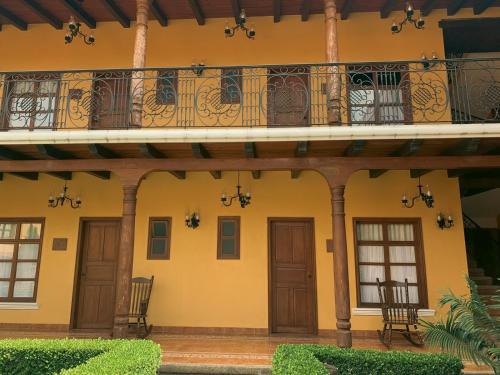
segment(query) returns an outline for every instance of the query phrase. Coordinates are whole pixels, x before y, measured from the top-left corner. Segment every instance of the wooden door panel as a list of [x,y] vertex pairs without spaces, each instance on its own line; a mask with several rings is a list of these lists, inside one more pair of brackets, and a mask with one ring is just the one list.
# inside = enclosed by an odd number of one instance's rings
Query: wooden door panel
[[270,221],[270,257],[271,261],[270,268],[270,290],[271,296],[270,301],[271,333],[316,333],[316,302],[313,228],[312,222],[308,220],[289,220],[283,219],[283,221],[275,220]]
[[101,221],[87,221],[83,223],[80,269],[79,279],[78,304],[76,316],[76,328],[111,328],[113,323],[115,295],[116,271],[120,232],[120,220],[103,220]]

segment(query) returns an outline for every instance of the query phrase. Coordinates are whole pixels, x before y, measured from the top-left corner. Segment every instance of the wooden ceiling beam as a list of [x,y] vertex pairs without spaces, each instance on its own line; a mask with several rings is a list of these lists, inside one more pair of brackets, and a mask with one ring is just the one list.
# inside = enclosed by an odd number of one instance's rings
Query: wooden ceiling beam
[[[390,156],[399,157],[403,157],[415,155],[420,149],[424,142],[422,139],[413,139],[406,142],[399,148],[390,154]],[[370,178],[376,178],[382,175],[389,170],[386,169],[376,169],[374,170],[370,170],[369,173]]]
[[479,150],[479,147],[481,142],[481,138],[467,138],[469,139],[464,139],[460,141],[451,147],[445,150],[442,154],[444,156],[463,156],[476,154]]
[[27,30],[28,26],[27,22],[13,13],[7,9],[1,6],[0,7],[0,15],[9,20],[14,26],[23,31]]
[[384,19],[389,17],[389,16],[396,6],[398,2],[397,0],[386,0],[380,11],[380,17]]
[[[69,152],[59,149],[52,145],[46,145],[40,144],[36,146],[39,153],[44,159],[60,160],[79,159],[75,155]],[[104,171],[88,171],[86,173],[98,178],[106,180],[110,179],[110,172]],[[64,173],[72,173],[70,172],[61,172]]]
[[466,1],[467,0],[452,0],[449,4],[447,8],[447,15],[449,16],[454,15],[462,8]]
[[487,189],[500,188],[500,177],[478,178],[470,177],[465,175],[459,177],[460,188],[469,190],[474,189]]
[[90,153],[100,158],[105,159],[113,159],[122,158],[119,154],[114,151],[99,144],[89,144],[88,147]]
[[199,0],[188,0],[189,4],[196,19],[199,25],[204,25],[205,23],[205,17],[202,9],[198,1]]
[[432,169],[410,169],[410,177],[413,178],[417,178],[423,176],[428,173],[432,172]]
[[[246,157],[251,159],[256,158],[258,157],[256,149],[256,146],[255,142],[246,142],[244,146],[245,148],[245,153]],[[252,170],[252,175],[254,179],[260,179],[261,175],[261,171],[259,170]]]
[[[309,147],[309,143],[306,141],[299,141],[296,146],[295,153],[295,157],[300,158],[306,157]],[[291,172],[291,177],[292,179],[296,179],[300,176],[301,170],[299,169],[292,169]]]
[[39,173],[37,172],[10,172],[11,174],[21,178],[24,179],[31,181],[37,181],[39,177]]
[[474,0],[473,7],[473,11],[474,15],[478,15],[482,13],[492,5],[496,1],[494,0]]
[[312,0],[303,0],[301,6],[300,13],[301,11],[301,20],[305,22],[306,21],[308,21],[310,15],[311,1]]
[[274,22],[276,23],[280,22],[281,18],[281,0],[273,0],[273,12]]
[[[197,158],[202,159],[210,159],[211,157],[209,153],[204,146],[200,143],[193,143],[192,146],[193,155]],[[213,170],[208,172],[213,176],[214,179],[221,179],[222,177],[222,172],[219,170]]]
[[121,8],[118,5],[115,0],[103,0],[104,5],[105,5],[108,10],[119,23],[125,28],[130,28],[130,25],[131,21]]
[[3,179],[3,174],[4,173],[0,172],[0,181],[4,180]]
[[[139,144],[139,148],[142,154],[148,158],[152,158],[165,159],[166,157],[165,155],[151,144],[149,143],[142,143],[144,144]],[[186,179],[186,172],[184,171],[169,171],[172,175],[179,179]]]
[[153,15],[157,20],[160,24],[160,25],[164,27],[168,25],[168,18],[167,16],[161,7],[158,3],[157,0],[153,0],[151,4],[151,11]]
[[341,19],[343,20],[347,20],[349,17],[352,10],[353,0],[345,0],[344,4],[341,10]]
[[49,172],[48,174],[52,176],[63,180],[68,181],[72,180],[72,172],[66,171],[64,172]]
[[432,12],[436,5],[437,1],[438,0],[428,0],[422,5],[421,10],[421,15],[423,16],[427,16]]
[[61,30],[63,27],[63,22],[41,5],[39,4],[37,0],[23,0],[24,3],[28,6],[41,18],[51,25],[56,29]]
[[75,0],[62,0],[64,5],[72,12],[74,13],[76,17],[86,24],[89,28],[94,29],[96,28],[96,20],[81,6],[79,1]]
[[350,143],[350,144],[344,151],[343,156],[349,157],[350,156],[357,156],[363,152],[368,141],[364,140],[355,140]]

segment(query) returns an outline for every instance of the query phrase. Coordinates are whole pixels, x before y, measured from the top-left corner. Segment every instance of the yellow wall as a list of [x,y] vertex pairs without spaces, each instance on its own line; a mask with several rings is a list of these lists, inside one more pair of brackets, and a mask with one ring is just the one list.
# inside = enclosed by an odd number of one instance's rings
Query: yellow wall
[[[143,182],[138,195],[134,265],[134,274],[144,276],[155,275],[155,282],[150,309],[151,322],[157,326],[233,327],[266,328],[268,320],[267,241],[267,217],[315,217],[315,230],[319,329],[335,329],[332,254],[326,253],[325,240],[331,237],[331,220],[329,190],[322,177],[314,172],[304,172],[298,180],[292,180],[287,172],[267,172],[258,180],[253,180],[248,172],[242,175],[242,185],[249,188],[253,196],[253,203],[243,210],[237,207],[223,208],[219,202],[221,192],[231,193],[236,181],[236,173],[224,173],[224,179],[215,180],[207,173],[189,173],[187,180],[178,180],[165,172],[150,174]],[[101,181],[84,174],[75,174],[75,179],[69,183],[71,193],[81,193],[84,204],[78,211],[67,208],[50,209],[45,206],[48,195],[61,187],[61,181],[42,175],[39,182],[27,182],[8,174],[0,185],[0,217],[46,216],[46,223],[37,300],[40,310],[20,311],[0,310],[0,322],[69,324],[79,217],[119,216],[121,209],[121,192],[117,180]],[[467,270],[466,263],[458,186],[456,179],[447,179],[445,172],[434,172],[425,176],[424,182],[430,185],[436,196],[436,209],[426,209],[421,203],[411,210],[402,208],[399,200],[402,192],[413,193],[416,183],[404,172],[390,172],[377,179],[369,179],[366,172],[359,172],[351,177],[346,190],[346,212],[352,308],[356,305],[352,217],[422,217],[429,304],[434,308],[441,291],[451,288],[459,294],[465,291],[463,276]],[[241,260],[216,260],[216,218],[220,216],[241,215]],[[171,260],[146,260],[148,216],[172,216]],[[453,229],[440,231],[434,221],[439,210],[456,217],[456,225]],[[355,316],[352,320],[354,330],[379,328],[380,318]],[[200,211],[201,225],[196,231],[184,227],[185,213],[194,210]],[[67,252],[51,251],[52,238],[68,236],[69,240]]]
[[[300,16],[283,16],[281,23],[274,23],[272,17],[251,17],[249,22],[255,25],[257,36],[255,40],[249,40],[240,34],[232,38],[224,38],[223,29],[226,22],[234,22],[234,19],[208,19],[205,26],[198,26],[194,20],[171,20],[168,27],[161,27],[155,20],[149,23],[147,66],[189,66],[194,61],[204,60],[207,65],[237,65],[303,63],[324,62],[324,16],[320,15],[311,15],[309,22],[300,22]],[[115,68],[131,67],[134,38],[134,28],[124,29],[117,22],[111,23],[99,23],[94,32],[98,42],[90,48],[77,39],[70,45],[64,45],[65,30],[56,30],[47,25],[31,25],[26,33],[11,26],[4,24],[0,37],[0,50],[4,52],[0,58],[0,71]],[[444,18],[461,18],[474,17],[470,8],[465,8],[452,17],[446,17],[446,10],[434,10],[426,19],[425,30],[418,30],[408,25],[401,34],[391,35],[390,28],[393,19],[400,19],[404,12],[393,12],[389,19],[381,19],[378,13],[353,13],[348,20],[338,22],[340,61],[419,60],[423,51],[429,56],[434,50],[440,58],[444,57],[442,37],[442,31],[438,26],[438,21]],[[499,17],[500,8],[493,7],[482,13],[481,17]]]

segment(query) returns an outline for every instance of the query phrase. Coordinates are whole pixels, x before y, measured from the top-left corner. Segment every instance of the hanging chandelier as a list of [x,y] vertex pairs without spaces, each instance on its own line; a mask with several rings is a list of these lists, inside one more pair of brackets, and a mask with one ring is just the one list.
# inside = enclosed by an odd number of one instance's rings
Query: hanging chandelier
[[[420,199],[425,203],[428,208],[432,208],[434,203],[434,200],[433,195],[428,186],[427,184],[426,186],[427,190],[425,193],[423,190],[423,185],[421,184],[420,177],[418,179],[418,184],[417,186],[418,190],[418,194],[416,195],[410,199],[409,200],[405,193],[401,200],[402,203],[405,208],[411,208],[414,206],[416,199]],[[411,199],[411,203],[409,203],[410,201]]]
[[224,31],[226,37],[233,37],[235,34],[236,30],[240,29],[240,30],[245,32],[246,36],[250,39],[254,39],[256,34],[255,30],[251,27],[252,28],[248,28],[245,26],[246,20],[246,14],[244,9],[242,9],[239,15],[236,20],[236,24],[234,27],[230,27],[230,26],[226,24]]
[[191,213],[193,214],[187,214],[185,218],[185,223],[186,227],[193,229],[196,229],[200,224],[200,219],[199,215],[195,212]]
[[73,39],[79,36],[83,39],[84,43],[88,45],[93,45],[95,41],[95,37],[91,34],[92,35],[88,35],[84,33],[80,30],[81,26],[81,22],[76,22],[73,16],[71,16],[68,25],[69,32],[65,35],[65,44],[69,44],[72,43]]
[[221,201],[224,206],[228,207],[232,205],[233,200],[238,200],[241,207],[242,208],[244,208],[251,203],[251,196],[250,192],[245,193],[247,194],[242,194],[241,191],[240,178],[240,174],[238,170],[238,177],[236,189],[237,190],[236,194],[228,198],[224,192],[221,197]]
[[412,24],[418,29],[423,29],[424,27],[425,22],[423,18],[419,16],[418,20],[413,18],[414,14],[414,10],[413,6],[409,3],[407,3],[405,11],[405,18],[398,24],[394,21],[391,27],[392,34],[399,33],[402,31],[404,25],[408,23]]
[[66,184],[65,183],[63,190],[60,194],[55,197],[51,195],[48,200],[48,206],[52,208],[56,208],[60,205],[61,207],[64,206],[65,202],[69,202],[72,208],[77,209],[75,208],[80,208],[82,202],[79,196],[75,197],[77,198],[71,198],[67,193],[68,188]]

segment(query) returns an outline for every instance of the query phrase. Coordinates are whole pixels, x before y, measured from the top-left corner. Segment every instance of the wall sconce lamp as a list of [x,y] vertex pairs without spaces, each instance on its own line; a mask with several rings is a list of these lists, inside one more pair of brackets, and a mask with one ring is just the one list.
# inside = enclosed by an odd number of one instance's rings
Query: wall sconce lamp
[[440,213],[437,217],[437,223],[439,227],[441,230],[446,229],[448,229],[454,226],[454,221],[451,215],[449,215],[446,219],[445,215],[444,215]]
[[418,20],[413,18],[414,13],[414,9],[412,5],[409,3],[407,3],[405,11],[405,17],[402,21],[398,23],[394,22],[393,23],[391,27],[392,34],[399,33],[402,31],[404,25],[407,23],[413,24],[417,29],[423,29],[424,27],[425,22],[423,18],[419,16]]
[[433,51],[430,60],[423,52],[421,57],[423,68],[426,70],[431,69],[429,68],[433,67],[438,64],[437,59],[438,61],[438,57],[434,51]]
[[70,206],[74,209],[80,208],[82,202],[79,196],[75,197],[77,198],[71,198],[67,193],[68,188],[66,184],[65,183],[63,190],[60,194],[55,197],[51,195],[48,200],[48,206],[52,208],[57,208],[60,204],[61,208],[67,200],[70,204]]
[[68,27],[69,31],[65,36],[65,44],[70,44],[73,40],[75,38],[79,36],[81,36],[85,44],[89,45],[93,45],[95,41],[95,37],[92,35],[88,35],[84,33],[80,30],[81,26],[81,22],[76,22],[73,16],[71,16],[69,22]]
[[[410,199],[405,195],[407,194],[403,194],[401,201],[404,207],[407,208],[411,208],[414,206],[416,199],[420,199],[425,203],[428,208],[432,208],[434,203],[434,199],[432,193],[429,188],[427,184],[426,186],[427,190],[424,194],[423,187],[421,183],[420,178],[419,176],[417,188],[419,193]],[[411,203],[408,202],[411,200]]]
[[191,65],[191,69],[198,77],[202,76],[203,73],[205,69],[205,65],[204,61],[200,61],[202,62],[193,62]]
[[192,215],[186,215],[185,219],[185,223],[186,227],[193,229],[196,229],[200,224],[200,218],[198,214],[194,213],[190,214]]

